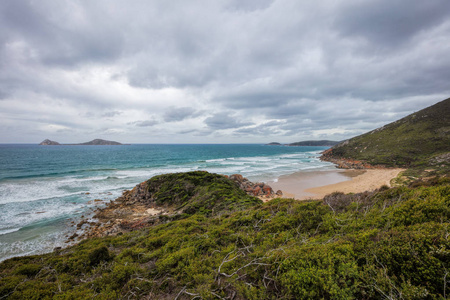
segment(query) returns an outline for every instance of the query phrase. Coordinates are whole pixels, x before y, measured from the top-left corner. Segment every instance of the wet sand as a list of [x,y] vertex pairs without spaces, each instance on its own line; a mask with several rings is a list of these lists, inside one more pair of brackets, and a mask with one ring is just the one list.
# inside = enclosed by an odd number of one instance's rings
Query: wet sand
[[333,192],[356,193],[376,189],[386,184],[390,187],[390,181],[405,169],[379,169],[357,170],[346,170],[338,169],[336,170],[305,172],[300,172],[280,177],[277,182],[267,182],[275,190],[279,189],[283,191],[283,197],[289,198],[293,198],[301,200],[312,199],[320,199]]

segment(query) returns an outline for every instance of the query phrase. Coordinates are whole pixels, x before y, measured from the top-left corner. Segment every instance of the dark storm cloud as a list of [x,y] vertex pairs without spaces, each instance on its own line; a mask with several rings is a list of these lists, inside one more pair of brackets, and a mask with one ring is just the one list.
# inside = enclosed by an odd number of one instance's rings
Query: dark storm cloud
[[450,12],[450,2],[445,0],[412,1],[406,0],[379,0],[377,1],[350,1],[341,7],[337,19],[337,25],[340,29],[340,32],[345,35],[353,35],[361,37],[380,47],[392,47],[409,41],[417,34],[439,25],[448,20]]
[[[192,136],[205,136],[212,142],[264,141],[266,136],[292,137],[295,141],[300,138],[329,137],[343,139],[387,123],[446,98],[450,93],[450,2],[446,0],[413,1],[401,0],[336,1],[252,0],[187,1],[181,2],[136,0],[129,3],[108,0],[88,1],[0,1],[0,126],[21,132],[22,137],[34,138],[39,131],[46,138],[48,133],[72,130],[77,133],[106,132],[110,134],[128,134],[130,141],[142,141],[140,135],[146,127],[161,126],[166,137],[159,142],[186,142]],[[77,120],[70,124],[63,123],[68,119]],[[101,125],[95,116],[102,117]]]
[[[104,14],[97,10],[89,10],[89,7],[77,6],[73,3],[67,2],[67,7],[62,3],[24,1],[4,0],[0,10],[2,21],[2,31],[7,38],[7,42],[24,42],[32,52],[27,55],[29,60],[38,60],[44,64],[68,67],[85,62],[105,62],[116,57],[122,50],[121,46],[123,41],[122,31],[108,23],[108,15]],[[78,15],[82,22],[74,22],[74,15]]]

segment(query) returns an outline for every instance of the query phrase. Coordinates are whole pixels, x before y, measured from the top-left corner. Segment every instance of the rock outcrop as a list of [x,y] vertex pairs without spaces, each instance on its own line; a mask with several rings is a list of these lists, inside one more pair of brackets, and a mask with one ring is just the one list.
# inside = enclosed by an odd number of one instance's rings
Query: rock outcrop
[[277,196],[282,196],[282,192],[283,191],[279,190],[275,193],[272,188],[268,185],[262,182],[254,183],[250,181],[246,178],[239,174],[234,174],[228,177],[238,184],[241,189],[245,191],[249,195],[267,199],[273,198]]
[[125,190],[121,196],[115,200],[107,203],[105,207],[97,209],[95,214],[91,220],[83,220],[77,224],[77,229],[83,231],[79,235],[70,237],[69,240],[90,238],[121,234],[128,231],[144,228],[159,222],[159,217],[165,215],[174,214],[174,212],[166,208],[157,206],[151,201],[147,186],[147,181],[139,184],[131,190]]

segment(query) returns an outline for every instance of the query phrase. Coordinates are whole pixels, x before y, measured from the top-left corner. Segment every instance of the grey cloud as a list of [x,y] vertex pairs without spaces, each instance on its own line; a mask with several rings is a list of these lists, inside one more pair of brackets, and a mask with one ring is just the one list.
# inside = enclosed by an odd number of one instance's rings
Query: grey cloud
[[445,0],[414,1],[402,0],[373,0],[369,1],[349,1],[348,4],[341,6],[337,19],[337,24],[343,34],[360,36],[367,39],[381,47],[391,47],[408,41],[418,33],[440,24],[448,19],[450,12],[450,2]]
[[198,132],[198,130],[194,129],[188,129],[190,130],[184,130],[176,132],[179,134],[188,134]]
[[151,127],[155,125],[159,124],[159,122],[155,120],[146,120],[144,121],[138,121],[129,123],[127,124],[132,125],[140,127]]
[[205,123],[209,128],[217,130],[242,127],[251,125],[254,124],[250,122],[240,121],[235,117],[230,115],[229,113],[218,113],[210,117],[205,119]]
[[[85,3],[67,2],[67,6],[61,3],[55,3],[44,1],[38,3],[30,1],[22,1],[4,0],[0,12],[3,19],[3,31],[7,31],[6,38],[7,42],[19,42],[29,49],[28,59],[51,65],[59,65],[67,67],[79,64],[83,62],[105,62],[118,56],[122,50],[123,38],[121,30],[113,27],[105,20],[105,15],[99,11],[91,8],[89,4]],[[58,10],[59,14],[49,15],[48,11]]]
[[102,113],[102,117],[112,117],[117,116],[123,114],[123,112],[119,111],[109,111],[111,112],[107,112],[103,114]]
[[241,128],[234,131],[233,132],[234,135],[249,136],[266,136],[283,134],[284,132],[285,131],[281,129],[283,122],[271,121],[273,122],[267,122],[263,124],[256,126]]
[[186,130],[178,131],[177,134],[186,135],[191,135],[200,137],[204,137],[209,135],[213,132],[212,130],[204,129],[199,129],[201,130],[196,129],[192,129],[190,130]]
[[180,121],[200,115],[201,112],[196,111],[194,108],[188,107],[180,107],[176,108],[174,107],[170,107],[166,112],[163,117],[164,121],[169,122],[176,122]]
[[225,7],[231,10],[248,12],[252,12],[268,8],[274,1],[272,0],[230,0]]

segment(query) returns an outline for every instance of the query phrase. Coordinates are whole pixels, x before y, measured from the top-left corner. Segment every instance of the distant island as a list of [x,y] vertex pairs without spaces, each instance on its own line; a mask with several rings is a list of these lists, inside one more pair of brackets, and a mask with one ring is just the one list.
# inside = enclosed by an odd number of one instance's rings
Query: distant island
[[105,140],[101,139],[95,139],[91,141],[83,143],[73,144],[61,144],[55,141],[52,141],[48,139],[43,140],[39,145],[51,146],[56,145],[125,145],[123,144],[118,142]]
[[[340,141],[320,140],[310,140],[306,141],[296,142],[288,144],[284,144],[284,146],[333,146],[339,143],[340,143]],[[276,142],[272,142],[265,145],[272,146],[282,146],[283,144]]]
[[321,140],[307,140],[309,141],[304,141],[287,144],[287,146],[333,146],[341,142],[339,141]]
[[265,145],[274,146],[282,146],[282,144],[277,142],[272,142]]
[[45,146],[52,145],[61,145],[61,144],[55,141],[52,141],[48,139],[46,139],[39,144],[40,145],[47,145]]

